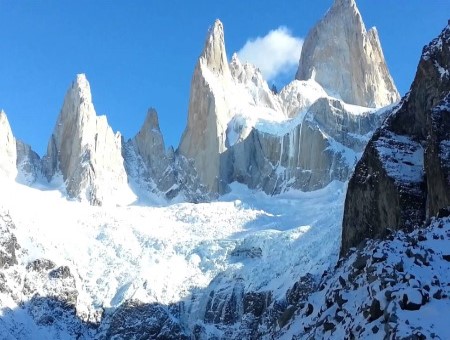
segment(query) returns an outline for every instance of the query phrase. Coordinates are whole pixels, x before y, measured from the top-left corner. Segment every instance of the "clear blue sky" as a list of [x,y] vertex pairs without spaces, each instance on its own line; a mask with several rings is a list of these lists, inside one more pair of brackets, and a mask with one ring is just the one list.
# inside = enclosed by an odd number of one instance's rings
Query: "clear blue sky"
[[[159,114],[161,127],[167,144],[177,147],[186,123],[190,81],[197,58],[201,52],[208,27],[218,18],[224,23],[227,52],[229,56],[243,47],[247,40],[265,35],[271,30],[285,25],[296,37],[304,37],[310,29],[324,14],[333,1],[292,0],[288,1],[261,0],[231,1],[200,1],[88,0],[30,1],[0,0],[1,25],[0,34],[0,105],[6,112],[16,137],[30,144],[42,157],[53,129],[67,89],[77,73],[86,73],[90,83],[97,114],[106,114],[113,129],[118,130],[128,139],[135,135],[143,122],[148,107],[155,107]],[[438,34],[450,18],[450,0],[359,0],[357,3],[367,27],[377,26],[390,71],[402,95],[407,91],[415,73],[422,47]],[[274,80],[278,86],[289,79],[285,77]],[[288,78],[294,78],[293,72]]]

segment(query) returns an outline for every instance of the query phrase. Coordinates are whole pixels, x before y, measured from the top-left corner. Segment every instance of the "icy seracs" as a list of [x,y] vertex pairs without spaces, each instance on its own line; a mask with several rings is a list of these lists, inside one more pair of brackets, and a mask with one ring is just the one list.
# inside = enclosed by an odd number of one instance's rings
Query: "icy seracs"
[[306,37],[302,50],[296,78],[300,80],[314,79],[332,96],[337,96],[347,103],[368,107],[382,107],[393,103],[399,100],[399,94],[389,73],[384,57],[376,28],[367,31],[357,8],[354,0],[336,0],[323,19],[319,21]]
[[13,179],[15,178],[17,174],[16,161],[17,157],[16,146],[16,141],[12,133],[10,125],[5,112],[2,110],[0,110],[0,176],[4,178]]
[[49,181],[53,179],[55,175],[62,174],[67,192],[69,197],[86,200],[95,205],[101,205],[107,202],[117,203],[132,200],[133,195],[127,184],[127,177],[121,152],[121,133],[114,133],[109,125],[105,116],[97,116],[92,101],[90,86],[84,74],[79,74],[67,92],[55,128],[48,145],[47,154],[44,160],[44,172]]

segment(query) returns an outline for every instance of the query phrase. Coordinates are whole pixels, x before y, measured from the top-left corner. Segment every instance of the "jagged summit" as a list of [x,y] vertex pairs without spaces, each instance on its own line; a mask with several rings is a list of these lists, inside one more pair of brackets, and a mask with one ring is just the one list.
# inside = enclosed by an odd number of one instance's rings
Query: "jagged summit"
[[[232,58],[231,63],[227,64],[222,23],[218,20],[209,31],[205,47],[199,59],[192,78],[187,127],[183,134],[179,148],[179,154],[192,161],[201,181],[212,194],[222,194],[227,192],[229,183],[237,181],[247,184],[252,188],[262,188],[267,193],[274,194],[286,189],[287,185],[306,190],[316,189],[325,185],[334,179],[345,179],[348,175],[348,170],[354,163],[360,150],[356,148],[354,143],[341,144],[345,139],[341,135],[337,136],[339,146],[328,137],[336,130],[349,134],[363,132],[359,127],[367,125],[367,133],[374,130],[378,123],[378,117],[369,113],[365,115],[355,114],[343,107],[336,116],[328,104],[322,104],[330,109],[325,111],[332,117],[324,118],[334,122],[339,119],[352,121],[342,129],[336,124],[331,126],[310,121],[303,125],[305,117],[315,122],[314,114],[307,115],[307,112],[319,98],[328,96],[318,83],[311,80],[303,81],[295,81],[278,95],[271,91],[258,68],[251,64],[241,62],[235,53]],[[343,157],[348,146],[355,153],[354,157]],[[362,108],[361,113],[371,111],[366,108]]]
[[152,108],[150,108],[147,113],[143,128],[145,127],[148,129],[155,129],[159,131],[160,131],[158,115],[156,109]]
[[127,178],[124,167],[121,152],[121,133],[114,134],[105,116],[97,117],[92,100],[89,82],[84,74],[78,74],[66,94],[62,108],[48,145],[47,154],[44,158],[44,173],[50,182],[59,172],[64,180],[67,193],[69,197],[88,201],[92,204],[101,205],[107,201],[120,197],[120,201],[129,199],[131,197],[127,183]]
[[334,4],[335,6],[346,7],[351,7],[356,8],[356,4],[354,0],[335,0]]
[[225,149],[225,142],[227,125],[230,119],[230,114],[227,100],[224,95],[216,96],[217,92],[226,93],[231,83],[231,76],[226,55],[223,24],[217,19],[214,24],[209,30],[204,48],[201,54],[192,78],[188,114],[187,126],[182,136],[179,148],[180,154],[188,159],[193,159],[202,182],[208,187],[209,191],[216,193],[220,191],[220,182],[219,175],[220,161],[219,156]]
[[75,79],[72,83],[72,88],[74,91],[74,93],[78,93],[79,97],[82,98],[87,101],[90,102],[92,101],[92,97],[90,87],[90,85],[85,74],[83,73],[81,74],[77,74]]
[[139,152],[148,163],[154,163],[156,164],[161,161],[161,159],[164,155],[165,151],[165,147],[163,137],[160,131],[159,122],[157,112],[154,108],[150,108],[147,113],[145,120],[140,130],[134,139],[137,146]]
[[399,95],[387,67],[378,36],[377,30],[373,28],[367,32],[359,11],[354,0],[336,0],[323,19],[319,21],[309,33],[304,43],[296,76],[297,80],[304,80],[313,79],[323,86],[329,95],[341,97],[347,103],[368,107],[380,107],[388,105],[399,100]]
[[225,74],[228,70],[228,65],[226,52],[225,47],[224,35],[224,31],[222,22],[217,18],[214,25],[209,29],[205,43],[205,45],[199,61],[204,64],[213,72],[217,74]]

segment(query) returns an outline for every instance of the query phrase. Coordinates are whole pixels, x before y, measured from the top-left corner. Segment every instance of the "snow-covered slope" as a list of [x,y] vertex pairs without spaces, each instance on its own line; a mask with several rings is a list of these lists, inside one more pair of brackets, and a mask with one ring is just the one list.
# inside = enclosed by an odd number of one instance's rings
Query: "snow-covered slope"
[[[127,304],[133,301],[139,305],[178,306],[179,312],[170,314],[187,334],[192,334],[194,326],[202,327],[208,336],[224,334],[239,326],[244,313],[237,309],[229,312],[236,316],[231,327],[208,315],[209,311],[221,315],[223,306],[207,307],[213,295],[222,292],[215,300],[232,298],[226,292],[236,281],[240,282],[242,295],[270,291],[272,302],[282,301],[292,282],[307,272],[317,276],[337,260],[345,185],[336,181],[321,191],[306,193],[292,191],[274,198],[259,192],[253,192],[239,184],[233,184],[231,192],[216,202],[199,204],[183,203],[163,206],[95,207],[82,202],[67,201],[58,190],[31,188],[12,182],[2,184],[0,195],[1,216],[0,225],[10,228],[2,234],[15,241],[1,242],[4,248],[13,243],[15,261],[0,269],[4,289],[0,291],[2,314],[0,325],[3,334],[11,334],[12,338],[27,339],[36,334],[52,338],[72,338],[78,332],[88,338],[121,331],[111,324]],[[49,302],[50,298],[61,304],[63,311],[59,316],[50,306],[38,307]],[[2,248],[2,258],[9,252]],[[90,329],[86,323],[92,323],[95,327]]]
[[295,313],[288,325],[277,336],[283,339],[387,339],[450,339],[450,331],[447,325],[450,306],[450,217],[442,217],[433,220],[427,228],[409,233],[400,232],[389,236],[386,241],[371,241],[361,249],[353,249],[350,255],[338,264],[336,270],[324,275],[315,292],[297,303]]

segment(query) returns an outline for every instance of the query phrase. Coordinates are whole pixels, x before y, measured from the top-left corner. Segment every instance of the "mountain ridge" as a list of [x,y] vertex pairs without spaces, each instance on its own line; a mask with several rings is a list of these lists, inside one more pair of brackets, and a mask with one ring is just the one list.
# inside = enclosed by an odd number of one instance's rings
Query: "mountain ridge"
[[[19,163],[24,164],[20,173],[22,181],[32,185],[35,180],[45,176],[49,182],[61,175],[68,198],[86,200],[96,205],[109,204],[126,204],[157,196],[167,200],[182,199],[193,201],[207,200],[228,193],[230,183],[237,181],[270,194],[276,194],[292,188],[309,191],[321,188],[334,180],[346,180],[362,152],[361,141],[366,141],[372,132],[380,125],[385,113],[368,108],[352,106],[329,96],[319,83],[313,79],[291,82],[277,94],[273,93],[257,68],[247,63],[241,63],[235,54],[229,63],[226,54],[224,28],[220,20],[216,20],[207,33],[203,49],[199,56],[192,78],[187,123],[177,150],[166,149],[163,136],[156,123],[158,119],[156,110],[150,110],[142,128],[131,140],[125,141],[119,132],[114,133],[104,117],[96,117],[89,85],[85,75],[79,74],[67,93],[45,155],[40,162],[30,148],[21,147]],[[349,30],[364,29],[364,25],[354,2],[342,2],[336,1],[325,17],[342,6],[350,8],[358,17],[359,26],[349,26]],[[394,99],[397,93],[394,86],[392,93]]]

